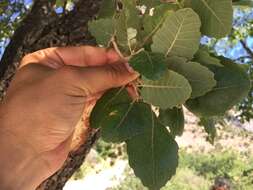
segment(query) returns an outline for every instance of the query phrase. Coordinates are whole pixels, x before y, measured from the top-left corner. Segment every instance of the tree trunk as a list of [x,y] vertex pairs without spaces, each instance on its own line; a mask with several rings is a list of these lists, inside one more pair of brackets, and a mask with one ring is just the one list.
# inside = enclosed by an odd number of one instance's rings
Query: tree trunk
[[[62,46],[90,45],[94,45],[95,41],[88,32],[87,25],[88,21],[94,17],[99,8],[101,0],[80,0],[76,2],[76,6],[72,11],[65,14],[57,15],[54,11],[53,5],[55,0],[50,1],[46,0],[35,0],[31,10],[23,20],[19,27],[16,30],[8,46],[7,47],[0,63],[0,101],[4,96],[5,92],[13,75],[14,75],[20,59],[26,54],[44,48],[56,46]],[[42,183],[38,189],[41,190],[59,190],[63,188],[65,184],[75,171],[80,167],[91,148],[98,138],[98,132],[91,129],[80,132],[80,134],[85,134],[88,140],[85,142],[81,142],[81,146],[76,150],[70,153],[68,158],[61,169],[48,179]],[[83,129],[82,125],[80,128]]]

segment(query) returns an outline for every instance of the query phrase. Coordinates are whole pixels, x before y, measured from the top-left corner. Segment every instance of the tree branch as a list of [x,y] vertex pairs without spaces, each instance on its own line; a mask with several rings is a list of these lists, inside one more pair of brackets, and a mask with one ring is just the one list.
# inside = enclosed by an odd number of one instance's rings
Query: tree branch
[[32,8],[30,12],[24,19],[21,24],[16,30],[8,46],[6,47],[5,52],[1,60],[0,65],[0,78],[1,80],[9,65],[14,62],[17,61],[17,56],[18,58],[20,48],[23,46],[25,41],[32,41],[38,37],[38,28],[44,26],[50,21],[48,20],[52,20],[52,5],[55,1],[39,0],[35,0]]
[[31,10],[28,14],[23,20],[19,27],[15,31],[9,44],[6,48],[2,58],[0,62],[0,79],[1,83],[0,94],[0,100],[2,99],[5,91],[17,67],[17,63],[24,53],[26,48],[34,42],[38,38],[41,32],[45,25],[49,23],[49,22],[57,16],[53,14],[53,6],[55,0],[51,1],[43,0],[34,0],[33,6]]
[[253,61],[253,52],[247,45],[245,41],[241,40],[240,39],[240,43],[241,43],[243,47],[249,55]]

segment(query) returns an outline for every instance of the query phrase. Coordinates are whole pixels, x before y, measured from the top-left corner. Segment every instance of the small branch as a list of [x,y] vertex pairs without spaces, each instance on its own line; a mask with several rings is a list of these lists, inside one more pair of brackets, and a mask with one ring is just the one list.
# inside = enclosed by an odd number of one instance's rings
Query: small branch
[[112,37],[111,43],[112,43],[114,49],[122,59],[126,59],[125,58],[119,49],[117,44],[115,40],[115,37]]
[[250,56],[242,56],[244,57],[240,57],[234,60],[235,61],[239,61],[245,59],[252,59],[252,57]]
[[[245,41],[241,40],[240,39],[240,43],[241,43],[243,47],[249,55],[252,60],[253,60],[253,52],[247,45]],[[249,72],[251,75],[252,71],[252,64],[251,62],[249,69]]]
[[63,15],[66,15],[66,11],[67,1],[65,1],[63,7]]
[[134,52],[130,55],[126,57],[125,56],[125,60],[127,60],[127,61],[131,59],[134,55],[136,55],[142,51],[144,51],[144,48],[139,49],[138,51]]
[[253,61],[253,52],[247,45],[245,41],[241,40],[240,39],[240,43],[241,43],[243,47],[250,56]]

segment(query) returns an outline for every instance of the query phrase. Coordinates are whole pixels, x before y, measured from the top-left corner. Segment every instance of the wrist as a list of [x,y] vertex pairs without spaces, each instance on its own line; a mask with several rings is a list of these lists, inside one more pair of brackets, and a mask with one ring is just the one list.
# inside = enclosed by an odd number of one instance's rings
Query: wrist
[[8,127],[1,117],[0,119],[0,168],[1,168],[0,173],[0,189],[12,190],[16,189],[23,190],[32,190],[36,188],[45,178],[42,172],[46,170],[45,165],[41,161],[32,148],[28,146],[10,131],[8,131]]

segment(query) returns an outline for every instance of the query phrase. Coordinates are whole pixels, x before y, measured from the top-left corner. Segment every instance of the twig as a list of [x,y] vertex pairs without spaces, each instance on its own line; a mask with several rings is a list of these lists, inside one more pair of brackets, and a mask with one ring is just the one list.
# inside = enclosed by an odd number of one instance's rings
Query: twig
[[117,44],[115,40],[115,39],[114,35],[111,40],[111,42],[113,46],[114,49],[122,59],[126,59],[125,58],[119,49]]
[[66,15],[66,11],[67,1],[65,1],[63,7],[63,15]]
[[239,61],[243,59],[252,59],[252,57],[250,56],[242,56],[244,57],[240,57],[234,60],[235,61]]
[[245,41],[241,40],[240,39],[240,43],[241,43],[243,47],[250,56],[252,60],[253,58],[253,52],[247,45]]
[[[241,43],[243,47],[249,55],[253,61],[253,52],[247,45],[245,41],[241,40],[240,39],[240,43]],[[250,65],[249,72],[251,75],[252,71],[252,63]]]
[[134,52],[130,55],[126,57],[125,56],[125,60],[129,61],[127,60],[129,60],[135,55],[139,53],[145,49],[143,48],[139,49],[138,51]]

